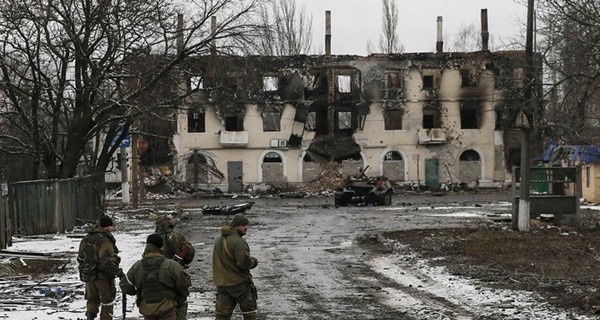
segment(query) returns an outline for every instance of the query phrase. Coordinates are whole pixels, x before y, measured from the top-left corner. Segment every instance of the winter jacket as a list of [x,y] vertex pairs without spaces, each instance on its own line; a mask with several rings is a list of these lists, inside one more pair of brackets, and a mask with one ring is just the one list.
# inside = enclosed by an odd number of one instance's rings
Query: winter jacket
[[252,281],[250,270],[256,267],[258,263],[257,259],[251,256],[249,247],[247,243],[237,231],[236,229],[229,226],[223,226],[221,229],[221,236],[216,239],[213,251],[213,281],[216,287],[227,287],[237,285],[243,283],[248,283]]
[[[120,258],[118,255],[119,250],[116,246],[116,240],[110,232],[106,232],[101,226],[95,226],[80,242],[77,259],[79,264],[80,275],[83,281],[88,282],[101,279],[113,279],[123,271],[119,268]],[[87,279],[83,280],[85,276]],[[82,273],[86,273],[84,276]]]
[[189,241],[182,235],[173,230],[172,220],[167,217],[159,217],[157,220],[155,233],[160,234],[165,243],[163,251],[163,255],[167,258],[176,260],[182,265],[187,265],[191,263],[195,255],[195,250]]
[[176,309],[178,301],[185,301],[189,293],[188,289],[191,285],[191,278],[184,268],[176,262],[165,258],[160,250],[152,244],[147,244],[143,254],[143,258],[135,263],[121,280],[120,285],[123,292],[130,295],[137,295],[137,302],[140,313],[145,316],[152,317],[158,317]]

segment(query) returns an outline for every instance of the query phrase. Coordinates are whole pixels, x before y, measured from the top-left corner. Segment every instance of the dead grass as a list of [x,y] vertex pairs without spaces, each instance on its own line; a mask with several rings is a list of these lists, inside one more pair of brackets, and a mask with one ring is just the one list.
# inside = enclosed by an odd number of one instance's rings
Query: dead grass
[[382,235],[386,238],[395,240],[405,244],[425,258],[437,258],[431,260],[431,264],[445,266],[450,273],[479,280],[492,287],[519,290],[536,291],[550,303],[558,307],[571,308],[590,313],[599,313],[600,304],[600,230],[595,213],[588,212],[582,228],[575,230],[537,222],[533,223],[530,232],[521,232],[512,230],[509,225],[494,224],[474,229],[433,229],[389,232]]

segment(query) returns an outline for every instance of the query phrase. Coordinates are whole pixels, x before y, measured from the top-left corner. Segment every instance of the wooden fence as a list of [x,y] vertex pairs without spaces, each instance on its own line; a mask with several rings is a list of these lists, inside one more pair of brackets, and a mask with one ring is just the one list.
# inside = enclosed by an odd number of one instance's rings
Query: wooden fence
[[105,195],[104,184],[92,176],[62,180],[49,180],[29,181],[13,183],[8,185],[8,222],[7,227],[12,230],[12,234],[29,235],[63,232],[71,229],[80,221],[94,221],[103,212],[105,205],[104,201]]

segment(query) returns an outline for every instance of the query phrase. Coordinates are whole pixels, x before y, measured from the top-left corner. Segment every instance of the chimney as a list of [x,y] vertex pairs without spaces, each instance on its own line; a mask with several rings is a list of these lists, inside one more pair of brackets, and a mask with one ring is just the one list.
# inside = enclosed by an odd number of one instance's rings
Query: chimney
[[326,16],[325,29],[326,27],[325,34],[325,54],[329,56],[330,54],[331,56],[331,11],[327,10],[326,12]]
[[481,27],[482,47],[482,51],[487,51],[489,50],[488,45],[489,40],[488,23],[487,9],[481,9]]
[[443,53],[443,39],[442,24],[442,20],[443,20],[442,16],[438,16],[437,19],[437,36],[436,49],[436,53]]
[[216,56],[217,54],[217,49],[215,35],[217,27],[217,18],[216,16],[212,16],[211,19],[211,35],[213,38],[211,41],[210,49],[211,55]]
[[184,41],[183,36],[183,14],[179,13],[177,16],[177,39],[176,37],[177,52],[180,53],[183,49],[184,46],[183,41]]

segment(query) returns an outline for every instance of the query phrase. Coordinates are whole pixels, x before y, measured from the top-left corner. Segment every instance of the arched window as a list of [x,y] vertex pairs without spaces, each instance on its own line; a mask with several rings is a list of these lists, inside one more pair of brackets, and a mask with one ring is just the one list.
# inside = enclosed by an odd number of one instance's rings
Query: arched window
[[384,157],[384,161],[399,161],[403,160],[403,159],[400,153],[396,151],[391,151],[387,153],[386,153]]
[[282,160],[279,154],[275,152],[268,152],[264,157],[264,158],[263,162],[268,163],[281,163],[282,161]]
[[479,161],[480,159],[479,153],[473,150],[465,150],[460,156],[459,160],[462,161]]

